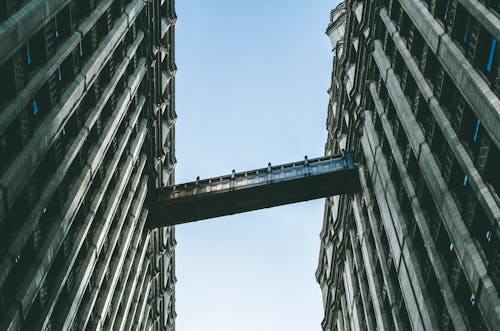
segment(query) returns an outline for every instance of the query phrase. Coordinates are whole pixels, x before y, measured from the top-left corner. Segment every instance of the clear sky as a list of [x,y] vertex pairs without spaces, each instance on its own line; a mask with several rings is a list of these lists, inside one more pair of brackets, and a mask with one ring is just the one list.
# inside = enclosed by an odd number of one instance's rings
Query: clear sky
[[[331,69],[331,47],[325,33],[330,11],[339,1],[325,0],[259,0],[249,1],[227,0],[177,0],[176,7],[178,18],[176,29],[176,61],[178,66],[176,92],[177,122],[176,145],[177,162],[176,183],[231,173],[232,169],[239,171],[299,160],[306,155],[312,158],[323,155],[326,136],[325,124]],[[317,267],[324,200],[308,202],[221,218],[177,227],[176,271],[178,280],[176,290],[177,331],[199,331],[320,330],[323,312],[320,290],[314,274]]]

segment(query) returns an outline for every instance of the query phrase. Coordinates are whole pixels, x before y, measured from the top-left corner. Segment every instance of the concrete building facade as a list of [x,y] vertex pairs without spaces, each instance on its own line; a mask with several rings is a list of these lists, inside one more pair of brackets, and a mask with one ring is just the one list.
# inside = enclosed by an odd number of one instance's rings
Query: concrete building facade
[[173,228],[146,230],[148,211],[145,205],[147,192],[173,182],[175,162],[175,60],[174,27],[176,20],[173,0],[0,0],[0,330],[146,330],[175,330],[175,236]]
[[500,211],[499,207],[500,179],[500,2],[496,0],[390,0],[361,1],[347,0],[332,11],[327,33],[332,41],[334,56],[327,125],[328,135],[325,152],[328,156],[343,149],[352,151],[359,166],[362,193],[326,199],[317,278],[323,293],[325,313],[322,324],[323,330],[500,330]]

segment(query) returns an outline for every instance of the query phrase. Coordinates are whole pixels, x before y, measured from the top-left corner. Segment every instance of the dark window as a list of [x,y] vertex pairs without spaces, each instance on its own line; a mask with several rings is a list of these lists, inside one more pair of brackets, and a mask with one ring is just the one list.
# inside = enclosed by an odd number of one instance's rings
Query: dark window
[[80,40],[79,49],[79,53],[81,57],[85,60],[89,58],[89,56],[93,53],[94,49],[94,45],[93,34],[94,33],[90,32],[85,35],[84,36],[82,40]]
[[434,201],[431,193],[425,183],[421,184],[422,188],[421,201],[421,205],[427,220],[429,228],[431,231],[431,235],[435,241],[439,233],[439,229],[442,224],[440,219],[439,214]]
[[428,80],[428,81],[432,86],[433,89],[435,85],[440,67],[440,66],[439,62],[434,54],[430,51],[429,50],[427,57],[427,59],[425,71],[425,76]]
[[500,195],[500,172],[498,166],[500,163],[500,154],[498,148],[493,144],[491,144],[490,149],[488,154],[488,158],[485,170],[485,177],[486,181],[490,184],[497,195]]
[[55,32],[55,37],[60,40],[60,39],[64,39],[70,36],[72,29],[69,6],[67,6],[59,12],[56,17],[55,24],[56,31]]
[[[14,295],[18,288],[19,281],[23,279],[33,262],[35,255],[32,236],[31,236],[21,251],[17,253],[14,259],[14,264],[6,280],[4,285],[5,293],[5,298],[14,299]],[[24,208],[27,205],[23,205]]]
[[376,29],[375,38],[381,40],[383,39],[385,31],[385,26],[382,20],[380,19],[378,19],[376,25]]
[[401,77],[406,70],[407,72],[407,69],[404,63],[404,61],[402,57],[399,52],[394,52],[396,53],[395,55],[396,57],[394,65],[394,71],[399,80],[401,79]]
[[434,132],[431,148],[436,157],[436,161],[441,165],[440,158],[444,155],[445,155],[448,146],[443,134],[441,130],[437,128]]
[[98,20],[97,25],[97,36],[99,41],[103,39],[107,34],[109,30],[108,29],[108,22],[107,15],[104,15]]
[[496,68],[498,67],[500,48],[500,43],[494,38],[482,27],[477,48],[475,63],[479,69],[486,77],[492,85],[495,81],[496,76]]
[[[8,59],[4,64],[0,66],[0,106],[5,103],[11,100],[15,95],[16,89],[15,91],[14,76],[14,69],[12,61]],[[0,113],[2,110],[5,107],[0,107]]]
[[386,54],[390,57],[392,57],[395,48],[391,36],[388,35],[388,33],[386,33],[386,37],[385,37],[387,41],[385,46],[385,50]]
[[480,121],[475,114],[470,108],[471,107],[466,106],[463,115],[460,128],[459,136],[461,140],[465,142],[469,152],[471,155],[475,155],[477,149],[477,145],[476,143],[481,130],[482,130]]
[[411,75],[408,75],[405,87],[405,94],[408,98],[410,106],[414,107],[413,106],[415,101],[416,93],[418,89],[416,84],[415,81]]
[[30,309],[28,314],[23,322],[23,326],[22,326],[21,330],[24,331],[32,330],[33,326],[37,323],[39,318],[40,318],[42,311],[41,307],[40,294],[38,294],[35,299]]
[[465,311],[467,317],[470,324],[470,329],[481,331],[483,330],[487,330],[486,326],[480,315],[479,310],[477,306],[477,300],[476,298],[478,294],[473,292],[470,287],[462,270],[460,277],[458,285],[456,290],[455,295],[457,302]]
[[392,1],[392,7],[390,12],[390,16],[392,20],[398,22],[399,15],[400,13],[401,7],[398,1]]
[[59,82],[60,80],[62,86],[64,86],[71,82],[74,78],[75,72],[75,66],[73,62],[73,58],[70,54],[63,62],[60,66],[58,71],[59,77]]
[[419,181],[420,181],[421,177],[420,170],[418,166],[418,164],[413,152],[411,152],[410,157],[407,168],[409,174],[414,183],[414,184]]
[[435,16],[438,20],[444,23],[448,20],[450,12],[450,8],[453,0],[438,0],[436,3]]
[[38,66],[42,64],[47,60],[45,46],[44,30],[42,29],[32,37],[27,44],[31,63],[34,67]]
[[49,292],[53,285],[55,285],[54,282],[57,278],[57,275],[60,271],[64,264],[65,260],[64,249],[64,245],[61,245],[47,273],[46,282]]
[[436,247],[439,252],[443,262],[444,262],[445,271],[449,272],[453,266],[453,264],[456,258],[455,256],[454,247],[450,239],[445,227],[441,224],[436,241]]
[[400,33],[401,36],[405,42],[408,40],[409,35],[411,27],[411,22],[406,12],[403,12],[401,24]]
[[458,92],[454,84],[450,78],[446,73],[444,76],[441,94],[439,99],[441,107],[446,111],[446,115],[451,116],[452,112],[456,111],[455,104],[455,99]]
[[500,15],[500,1],[498,0],[489,0],[489,5],[490,7],[493,11],[494,12]]
[[471,228],[471,233],[476,240],[477,240],[486,256],[489,263],[493,262],[494,253],[496,244],[498,243],[498,239],[495,233],[491,224],[487,218],[481,205],[477,203],[475,216]]
[[0,137],[0,169],[6,166],[14,157],[19,151],[22,147],[21,141],[21,137],[19,127],[19,120],[16,120],[9,126],[3,136]]
[[112,6],[112,13],[113,19],[114,19],[118,18],[121,14],[123,10],[123,0],[114,0]]
[[452,32],[452,37],[458,44],[464,50],[466,46],[469,41],[472,28],[471,28],[474,24],[474,20],[468,12],[464,9],[462,5],[458,4],[457,3],[457,7],[456,11],[454,24]]
[[94,9],[95,7],[95,1],[93,0],[76,0],[78,12],[80,12],[82,17],[85,16],[90,13],[90,11]]
[[29,79],[34,67],[34,63],[30,46],[30,45],[29,41],[23,48],[25,55],[25,60],[24,64],[25,68],[25,71],[24,71],[27,78]]

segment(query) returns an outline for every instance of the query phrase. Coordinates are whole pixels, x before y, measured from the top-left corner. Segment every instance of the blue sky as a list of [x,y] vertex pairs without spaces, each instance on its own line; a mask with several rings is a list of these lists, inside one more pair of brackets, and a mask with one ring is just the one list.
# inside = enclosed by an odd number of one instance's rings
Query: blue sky
[[[332,56],[328,38],[324,33],[331,9],[338,1],[279,0],[232,1],[226,0],[180,0],[175,2],[178,16],[176,31],[176,60],[178,68],[176,86],[177,127],[176,138],[176,183],[229,173],[233,168],[239,171],[263,167],[269,162],[277,164],[323,155],[326,132],[325,125]],[[317,265],[323,210],[323,199],[179,226],[176,230],[177,238],[176,264],[178,281],[176,289],[177,331],[274,330],[319,330],[323,315],[321,296],[314,274]]]

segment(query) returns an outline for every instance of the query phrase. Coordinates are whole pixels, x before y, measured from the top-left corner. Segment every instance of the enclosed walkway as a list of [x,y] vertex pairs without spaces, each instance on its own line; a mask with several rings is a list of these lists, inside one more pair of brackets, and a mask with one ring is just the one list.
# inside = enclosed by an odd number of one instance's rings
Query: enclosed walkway
[[351,193],[359,190],[358,168],[354,165],[350,152],[345,154],[318,158],[309,160],[306,156],[302,161],[275,166],[268,163],[268,167],[244,172],[237,173],[233,170],[232,174],[219,177],[196,181],[163,188],[157,191],[151,201],[149,223],[150,227],[159,227],[179,224],[271,207],[341,194]]

